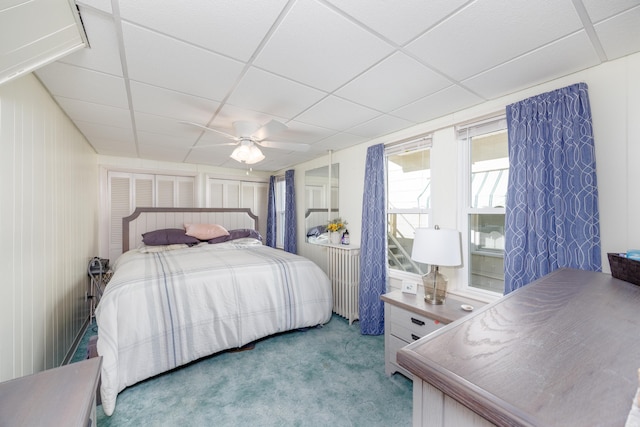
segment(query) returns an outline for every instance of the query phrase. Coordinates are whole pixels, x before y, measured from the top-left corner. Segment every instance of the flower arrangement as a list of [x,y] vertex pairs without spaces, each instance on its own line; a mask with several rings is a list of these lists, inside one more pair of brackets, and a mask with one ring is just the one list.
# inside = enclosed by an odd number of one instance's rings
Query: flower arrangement
[[347,224],[348,223],[340,218],[336,218],[328,222],[327,228],[327,231],[332,232],[337,232],[343,229],[344,229]]

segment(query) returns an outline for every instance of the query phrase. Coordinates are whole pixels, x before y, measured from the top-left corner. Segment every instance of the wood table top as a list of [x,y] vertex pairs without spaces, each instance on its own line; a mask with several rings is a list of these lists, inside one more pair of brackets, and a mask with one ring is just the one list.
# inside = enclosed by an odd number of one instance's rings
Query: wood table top
[[576,426],[623,426],[638,386],[638,370],[640,363],[640,287],[614,278],[607,274],[562,268],[542,278],[405,347],[398,352],[398,361],[400,365],[497,425]]

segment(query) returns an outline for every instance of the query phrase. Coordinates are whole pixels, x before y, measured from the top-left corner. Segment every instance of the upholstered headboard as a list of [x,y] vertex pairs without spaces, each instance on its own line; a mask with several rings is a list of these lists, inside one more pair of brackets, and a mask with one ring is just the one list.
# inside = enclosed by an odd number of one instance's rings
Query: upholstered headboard
[[167,228],[183,228],[185,223],[219,224],[228,229],[235,229],[246,228],[258,230],[259,218],[248,208],[137,208],[131,215],[123,218],[122,228],[123,236],[123,253],[132,248],[138,247],[142,241],[142,234],[150,231]]

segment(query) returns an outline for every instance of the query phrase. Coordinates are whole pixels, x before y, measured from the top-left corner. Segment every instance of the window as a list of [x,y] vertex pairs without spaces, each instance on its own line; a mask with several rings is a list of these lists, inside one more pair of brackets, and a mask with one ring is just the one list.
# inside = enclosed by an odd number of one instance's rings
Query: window
[[506,119],[501,118],[458,128],[458,138],[462,141],[466,160],[464,171],[465,176],[463,193],[465,210],[466,236],[463,240],[466,248],[465,264],[467,271],[467,283],[470,288],[502,294],[504,289],[504,248],[505,210],[509,169]]
[[431,210],[431,171],[430,167],[431,157],[431,138],[422,138],[415,141],[401,144],[386,146],[385,151],[387,159],[387,204],[388,226],[388,265],[391,270],[402,271],[410,273],[425,274],[427,265],[415,263],[411,258],[415,229],[419,227],[428,227]]
[[276,220],[276,248],[284,248],[285,222],[285,213],[286,191],[285,176],[277,176],[275,180],[275,198]]

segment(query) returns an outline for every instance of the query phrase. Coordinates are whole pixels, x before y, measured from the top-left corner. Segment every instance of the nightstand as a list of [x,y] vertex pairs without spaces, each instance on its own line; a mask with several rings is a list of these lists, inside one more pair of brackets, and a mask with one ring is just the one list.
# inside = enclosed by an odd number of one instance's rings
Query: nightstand
[[[415,295],[404,293],[398,290],[380,296],[384,303],[385,325],[385,373],[389,376],[396,372],[400,373],[411,379],[413,375],[398,364],[396,358],[397,351],[408,344],[458,319],[470,313],[460,308],[469,302],[447,297],[444,304],[434,305],[425,302],[423,293],[419,292]],[[472,302],[475,309],[485,304]]]

